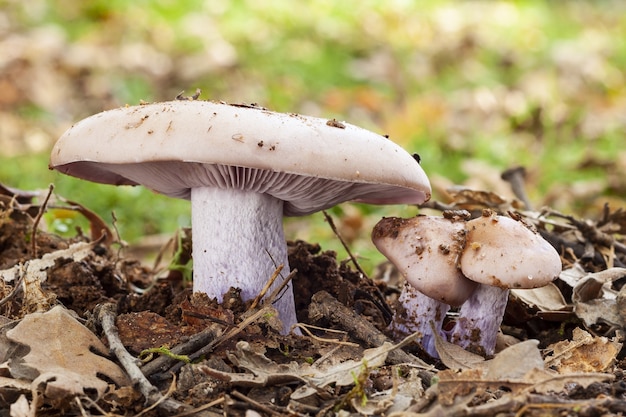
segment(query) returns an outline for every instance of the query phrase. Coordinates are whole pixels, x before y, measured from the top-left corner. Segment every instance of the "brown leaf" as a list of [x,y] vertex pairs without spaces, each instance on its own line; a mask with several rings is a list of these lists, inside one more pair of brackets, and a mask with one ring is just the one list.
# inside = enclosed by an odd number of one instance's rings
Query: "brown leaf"
[[539,369],[544,369],[544,362],[538,347],[539,341],[530,339],[513,345],[496,354],[493,359],[487,361],[487,367],[485,375],[485,379],[502,380],[507,380],[523,378],[527,373],[536,368]]
[[115,363],[93,352],[104,353],[107,349],[94,334],[72,317],[68,311],[60,305],[45,313],[33,313],[28,315],[13,329],[6,333],[10,341],[28,346],[30,350],[25,356],[11,359],[9,365],[13,378],[24,378],[38,383],[43,382],[47,384],[46,392],[56,398],[67,396],[85,394],[90,390],[95,390],[100,397],[107,389],[108,383],[97,375],[104,375],[120,385],[127,384],[126,376]]
[[62,198],[63,197],[56,197],[61,201],[67,203],[70,207],[61,207],[65,209],[77,211],[85,217],[89,221],[91,234],[91,241],[94,242],[102,241],[107,246],[113,242],[113,233],[109,227],[100,216],[80,203]]
[[529,306],[537,309],[542,312],[547,312],[562,311],[568,309],[568,306],[561,292],[554,283],[550,283],[543,287],[531,289],[514,289],[510,290],[511,295],[519,299]]
[[557,371],[562,374],[568,374],[578,372],[603,372],[609,369],[615,361],[617,354],[621,351],[622,344],[611,340],[605,337],[595,337],[580,328],[576,328],[573,332],[573,339],[570,341],[563,341],[550,345],[547,349],[552,351],[552,355],[546,358],[546,364]]
[[587,326],[595,325],[599,320],[623,327],[625,324],[619,313],[616,301],[617,291],[611,288],[612,282],[623,277],[626,273],[626,268],[610,268],[599,272],[587,274],[576,282],[573,287],[572,300],[574,304],[574,311],[578,317],[582,319]]
[[450,369],[455,370],[473,369],[485,367],[485,359],[481,356],[470,352],[455,344],[445,341],[441,336],[432,323],[431,322],[431,327],[435,342],[435,348],[443,364]]

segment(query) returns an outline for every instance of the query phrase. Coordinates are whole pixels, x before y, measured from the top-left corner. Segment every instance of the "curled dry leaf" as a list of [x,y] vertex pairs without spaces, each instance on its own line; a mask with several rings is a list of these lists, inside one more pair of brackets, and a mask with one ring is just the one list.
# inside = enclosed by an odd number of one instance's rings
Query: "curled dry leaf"
[[72,317],[65,308],[58,306],[45,313],[33,313],[28,315],[14,328],[7,332],[7,338],[11,342],[27,346],[29,350],[25,356],[12,358],[9,363],[9,370],[13,378],[33,381],[33,389],[45,385],[44,393],[55,399],[61,399],[96,391],[99,398],[108,389],[108,383],[99,376],[105,376],[119,385],[128,384],[126,376],[116,364],[95,352],[102,354],[108,350],[94,334]]
[[435,348],[443,364],[450,369],[459,370],[476,369],[484,367],[485,360],[482,356],[472,353],[457,345],[446,341],[441,336],[434,328],[432,325],[433,329],[433,333]]
[[510,291],[512,296],[524,302],[528,306],[537,309],[542,312],[547,312],[564,311],[570,308],[558,287],[554,283],[550,283],[542,287],[530,289],[513,289]]
[[626,276],[626,268],[610,268],[599,272],[586,274],[579,279],[573,287],[572,300],[574,304],[574,311],[578,317],[584,321],[585,325],[590,326],[600,322],[608,323],[622,327],[626,326],[626,323],[618,311],[617,298],[617,291],[612,288],[612,283],[616,280]]
[[596,337],[579,328],[575,328],[573,334],[573,339],[570,341],[561,341],[551,345],[547,349],[553,353],[545,359],[546,363],[551,368],[562,374],[566,374],[578,372],[605,372],[614,364],[617,354],[621,351],[622,344],[604,337]]

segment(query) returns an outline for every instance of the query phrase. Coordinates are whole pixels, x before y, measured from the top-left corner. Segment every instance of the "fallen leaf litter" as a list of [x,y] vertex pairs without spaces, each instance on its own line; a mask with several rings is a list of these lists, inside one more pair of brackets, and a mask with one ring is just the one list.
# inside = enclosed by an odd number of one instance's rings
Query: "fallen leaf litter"
[[[479,415],[572,412],[609,415],[625,411],[622,342],[624,319],[623,270],[626,253],[620,236],[626,225],[623,211],[606,208],[599,221],[581,220],[547,210],[530,212],[488,193],[465,190],[444,205],[449,209],[474,211],[495,204],[503,212],[514,210],[558,248],[565,266],[560,279],[546,289],[512,291],[502,331],[526,340],[499,351],[493,358],[483,358],[438,338],[436,345],[441,361],[434,361],[409,340],[393,341],[386,330],[398,289],[397,282],[373,282],[317,245],[300,242],[290,243],[290,262],[299,272],[293,276],[303,336],[280,335],[272,306],[261,303],[253,310],[240,301],[234,289],[221,306],[199,295],[192,295],[179,270],[162,273],[157,280],[153,270],[119,254],[114,242],[100,235],[104,222],[87,214],[96,235],[64,239],[31,229],[40,207],[22,195],[5,193],[0,199],[3,221],[0,227],[0,278],[0,357],[3,371],[0,377],[0,406],[16,416],[45,411],[48,416],[69,413],[128,415],[144,411],[148,415],[223,415],[246,415],[247,409],[261,415],[343,415]],[[33,258],[27,236],[36,236],[37,257]],[[138,360],[144,348],[152,351],[146,362]]]

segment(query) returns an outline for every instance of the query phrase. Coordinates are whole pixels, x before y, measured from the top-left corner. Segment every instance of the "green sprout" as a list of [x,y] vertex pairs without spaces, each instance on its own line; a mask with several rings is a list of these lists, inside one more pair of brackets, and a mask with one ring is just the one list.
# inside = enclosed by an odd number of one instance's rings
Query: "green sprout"
[[181,272],[184,282],[191,282],[193,274],[193,261],[191,257],[185,261],[187,254],[185,250],[186,245],[184,240],[187,235],[183,230],[181,233],[180,229],[177,233],[177,241],[176,250],[170,263],[167,268],[169,270]]
[[147,362],[151,360],[155,354],[163,355],[176,360],[181,361],[185,363],[189,363],[191,362],[190,358],[186,355],[179,355],[175,354],[170,350],[168,346],[163,346],[156,348],[151,348],[140,351],[139,357],[143,362]]

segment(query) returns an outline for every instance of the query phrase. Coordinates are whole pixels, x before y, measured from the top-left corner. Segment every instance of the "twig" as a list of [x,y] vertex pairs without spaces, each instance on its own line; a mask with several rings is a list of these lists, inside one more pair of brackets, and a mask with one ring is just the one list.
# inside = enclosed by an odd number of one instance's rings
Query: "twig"
[[251,405],[252,407],[270,415],[278,417],[285,415],[285,413],[280,412],[276,411],[269,407],[237,391],[232,391],[231,394],[232,396],[241,400]]
[[137,359],[127,352],[119,337],[118,330],[115,324],[116,308],[115,303],[104,303],[96,306],[96,316],[101,325],[109,343],[110,349],[119,361],[131,379],[133,385],[137,387],[144,397],[147,404],[153,404],[158,403],[158,408],[170,414],[174,413],[181,409],[188,409],[188,406],[170,398],[164,397],[157,388],[153,386],[143,374],[137,364]]
[[20,276],[18,280],[14,283],[14,287],[8,295],[1,299],[0,300],[0,306],[4,305],[6,303],[19,292],[22,288],[22,283],[24,279],[25,274],[20,274]]
[[626,253],[626,245],[616,240],[613,236],[602,231],[597,228],[596,224],[579,220],[572,216],[563,214],[555,211],[549,211],[550,215],[568,220],[573,225],[589,240],[594,243],[598,243],[604,246],[609,247],[614,246],[616,251],[623,253]]
[[315,326],[310,325],[302,323],[297,323],[293,326],[301,329],[311,338],[318,341],[323,342],[340,345],[354,347],[359,347],[359,344],[335,339],[323,338],[317,336],[312,333],[309,329],[309,327],[314,328],[325,331],[340,333],[346,334],[346,331],[340,331],[329,329],[325,329],[321,327]]
[[140,417],[145,414],[154,409],[159,407],[162,404],[169,400],[172,401],[170,398],[173,393],[175,392],[176,388],[176,378],[175,375],[165,395],[161,395],[159,399],[142,410],[137,414],[133,417]]
[[[339,325],[354,337],[366,343],[368,347],[379,347],[385,342],[393,343],[371,323],[367,321],[357,314],[351,309],[339,302],[326,291],[320,291],[313,295],[311,303],[309,306],[309,319],[315,322],[324,317],[334,323]],[[418,358],[399,349],[389,352],[388,360],[393,364],[406,363],[417,365],[427,369],[433,368]]]
[[284,265],[282,264],[277,267],[272,275],[266,283],[262,289],[253,301],[248,309],[251,310],[257,307],[261,300],[265,295],[271,286],[275,281],[284,267]]
[[[119,247],[116,254],[116,259],[117,257],[116,264],[121,258],[121,251],[125,248],[123,247],[127,246],[124,242],[121,237],[121,235],[117,226],[117,220],[118,220],[115,214],[115,211],[111,211],[112,226],[115,233],[116,238],[119,245]],[[109,236],[109,240],[110,238],[112,241],[113,236]]]
[[37,241],[36,239],[37,235],[38,225],[44,213],[50,198],[54,189],[54,185],[50,183],[48,192],[43,202],[39,208],[37,215],[34,220],[32,228],[31,244],[32,246],[31,251],[33,259],[37,259]]
[[[184,417],[194,415],[198,413],[207,409],[223,403],[226,400],[223,396],[209,403],[203,405],[199,407],[182,412],[171,417]],[[208,411],[202,414],[204,416],[208,414],[209,417],[222,417],[224,413],[215,413]]]
[[322,211],[323,214],[331,229],[342,245],[346,251],[352,262],[357,270],[361,273],[363,277],[368,278],[368,276],[365,272],[360,266],[356,258],[352,253],[349,247],[338,231],[331,216],[325,211]]
[[[252,323],[262,317],[270,311],[270,307],[265,306],[250,316],[245,319],[236,326],[228,330],[227,332],[216,338],[194,353],[189,355],[189,359],[193,362],[198,359],[212,352],[216,347],[237,335]],[[176,373],[183,365],[182,363],[177,363],[168,371]]]
[[[186,342],[178,345],[172,348],[171,352],[176,355],[187,355],[198,350],[202,347],[207,345],[216,338],[217,332],[214,325],[194,335]],[[141,367],[142,373],[147,377],[158,372],[164,372],[173,364],[179,361],[168,356],[160,356]]]
[[271,294],[263,301],[263,305],[269,305],[273,304],[276,299],[279,298],[279,294],[282,293],[287,285],[293,278],[297,273],[297,269],[293,269],[289,274],[281,283],[277,288],[273,290]]

